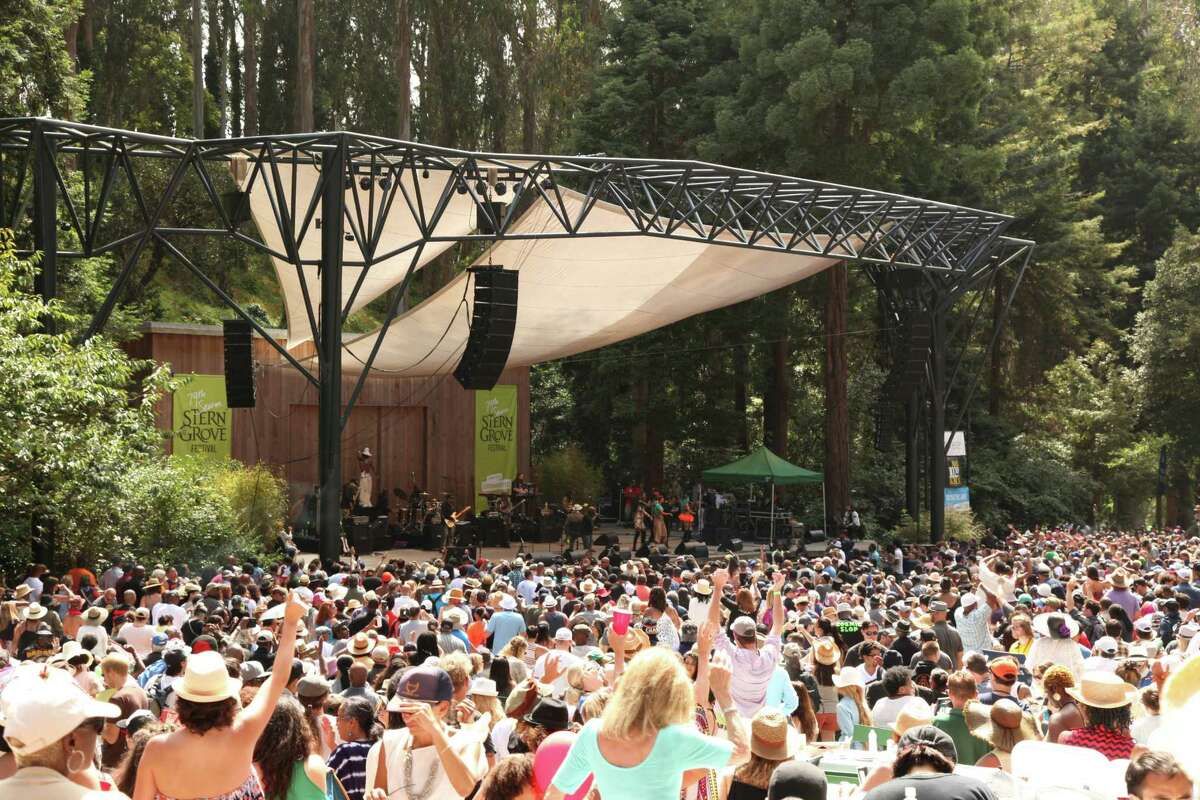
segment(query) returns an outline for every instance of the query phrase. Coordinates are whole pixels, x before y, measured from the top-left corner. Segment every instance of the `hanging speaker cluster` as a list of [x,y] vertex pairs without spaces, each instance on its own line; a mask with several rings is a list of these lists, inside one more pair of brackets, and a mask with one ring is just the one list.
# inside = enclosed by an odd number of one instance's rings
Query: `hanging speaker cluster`
[[255,387],[253,369],[252,344],[252,326],[243,319],[223,320],[224,344],[224,364],[227,407],[232,408],[251,408],[255,406]]
[[518,289],[518,271],[504,269],[499,265],[471,269],[474,279],[474,302],[469,337],[462,357],[454,373],[456,379],[466,389],[491,389],[496,385],[508,359],[516,324]]

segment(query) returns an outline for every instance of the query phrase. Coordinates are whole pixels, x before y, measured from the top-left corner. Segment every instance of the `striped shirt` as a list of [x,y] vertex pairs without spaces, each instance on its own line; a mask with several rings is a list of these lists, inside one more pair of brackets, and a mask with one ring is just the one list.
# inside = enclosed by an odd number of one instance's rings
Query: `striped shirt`
[[959,608],[955,615],[955,622],[960,634],[963,648],[967,651],[980,651],[992,649],[993,642],[988,623],[992,613],[992,608],[988,603],[980,601],[968,614],[964,608]]
[[748,719],[764,706],[768,687],[780,658],[782,643],[779,635],[768,635],[764,646],[756,650],[737,647],[725,632],[721,632],[715,639],[716,649],[724,652],[730,657],[732,669],[730,692],[740,714]]
[[1133,738],[1126,732],[1116,732],[1101,726],[1094,726],[1064,732],[1058,739],[1061,744],[1083,747],[1098,751],[1109,760],[1126,759],[1130,757],[1135,743]]
[[328,766],[336,775],[346,792],[350,800],[363,800],[366,786],[367,759],[371,746],[369,741],[344,742],[334,750],[328,761]]

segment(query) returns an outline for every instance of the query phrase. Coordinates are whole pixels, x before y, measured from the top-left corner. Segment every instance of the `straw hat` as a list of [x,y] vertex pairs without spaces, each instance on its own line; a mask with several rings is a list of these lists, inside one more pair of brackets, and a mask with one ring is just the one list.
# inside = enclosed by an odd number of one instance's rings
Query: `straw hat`
[[929,725],[933,723],[934,713],[932,707],[922,699],[917,698],[905,704],[899,712],[895,722],[890,726],[897,735],[902,735],[907,731],[913,728]]
[[83,649],[81,644],[77,641],[69,640],[63,644],[61,651],[50,658],[47,663],[54,664],[65,664],[75,657],[82,656],[87,656],[87,661],[84,668],[90,668],[93,664],[95,660],[94,655],[88,650]]
[[1130,685],[1113,673],[1097,671],[1089,671],[1084,674],[1078,687],[1068,687],[1064,690],[1072,697],[1081,703],[1088,706],[1107,709],[1124,707],[1131,704],[1138,697],[1138,689]]
[[29,621],[43,619],[47,614],[47,609],[45,606],[38,604],[32,604],[24,609],[24,613],[23,613],[25,620]]
[[1172,670],[1162,687],[1161,698],[1162,713],[1166,714],[1171,711],[1181,709],[1193,699],[1200,697],[1200,656],[1192,656],[1181,665]]
[[375,635],[359,632],[353,636],[346,648],[346,652],[355,657],[367,657],[375,647],[378,639]]
[[650,647],[650,643],[648,635],[641,628],[630,627],[626,636],[625,655],[627,660],[641,651]]
[[843,688],[853,686],[857,686],[861,688],[865,688],[865,680],[863,674],[857,667],[849,666],[843,666],[839,672],[833,676],[833,685],[838,688]]
[[964,708],[964,717],[972,734],[1003,751],[1008,752],[1019,742],[1029,740],[1036,741],[1042,738],[1033,716],[1023,711],[1014,701],[1007,699],[1000,699],[990,706],[970,700]]
[[692,587],[692,592],[697,595],[704,596],[710,596],[713,590],[710,581],[705,578],[700,578]]
[[480,677],[476,677],[471,682],[468,694],[492,697],[498,697],[498,691],[496,683],[493,679]]
[[178,697],[188,701],[202,703],[218,702],[238,695],[241,688],[241,681],[228,675],[224,659],[219,653],[210,650],[193,655],[188,660],[184,673],[183,680],[175,684],[175,691]]
[[774,761],[783,761],[791,758],[796,751],[797,740],[789,735],[790,726],[785,716],[775,707],[765,707],[756,713],[751,722],[750,750],[753,754],[762,758]]
[[23,600],[31,593],[32,589],[30,585],[22,583],[14,588],[14,598],[17,600]]
[[814,659],[819,663],[828,666],[832,666],[837,664],[840,658],[840,652],[836,644],[832,638],[827,637],[823,637],[816,640],[813,646]]
[[105,608],[98,606],[92,606],[81,615],[86,624],[97,626],[102,624],[108,618],[108,612]]
[[933,625],[932,617],[928,614],[924,614],[920,615],[914,615],[910,617],[908,621],[916,628],[921,629],[930,629]]
[[1109,578],[1114,588],[1123,589],[1127,588],[1127,578],[1125,574],[1122,570],[1115,570]]

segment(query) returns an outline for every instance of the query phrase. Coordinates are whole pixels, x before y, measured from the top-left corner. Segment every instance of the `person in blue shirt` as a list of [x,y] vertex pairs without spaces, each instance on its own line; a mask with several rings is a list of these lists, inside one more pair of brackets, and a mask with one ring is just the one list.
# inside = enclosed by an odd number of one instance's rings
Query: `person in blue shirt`
[[486,633],[493,638],[491,650],[498,653],[513,637],[524,634],[525,624],[523,617],[517,611],[516,599],[506,594],[501,600],[501,610],[493,614],[486,624]]

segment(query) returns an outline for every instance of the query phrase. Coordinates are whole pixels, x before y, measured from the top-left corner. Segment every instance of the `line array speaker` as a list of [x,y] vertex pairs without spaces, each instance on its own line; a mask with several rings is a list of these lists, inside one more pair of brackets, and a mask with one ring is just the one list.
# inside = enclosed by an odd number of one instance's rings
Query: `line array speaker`
[[496,385],[508,359],[516,324],[519,273],[515,270],[505,270],[501,266],[473,268],[475,285],[473,310],[469,336],[463,355],[454,373],[456,379],[466,389],[491,389]]
[[227,406],[231,408],[253,408],[256,402],[252,352],[252,326],[246,321],[241,319],[223,320],[224,344],[224,365]]

